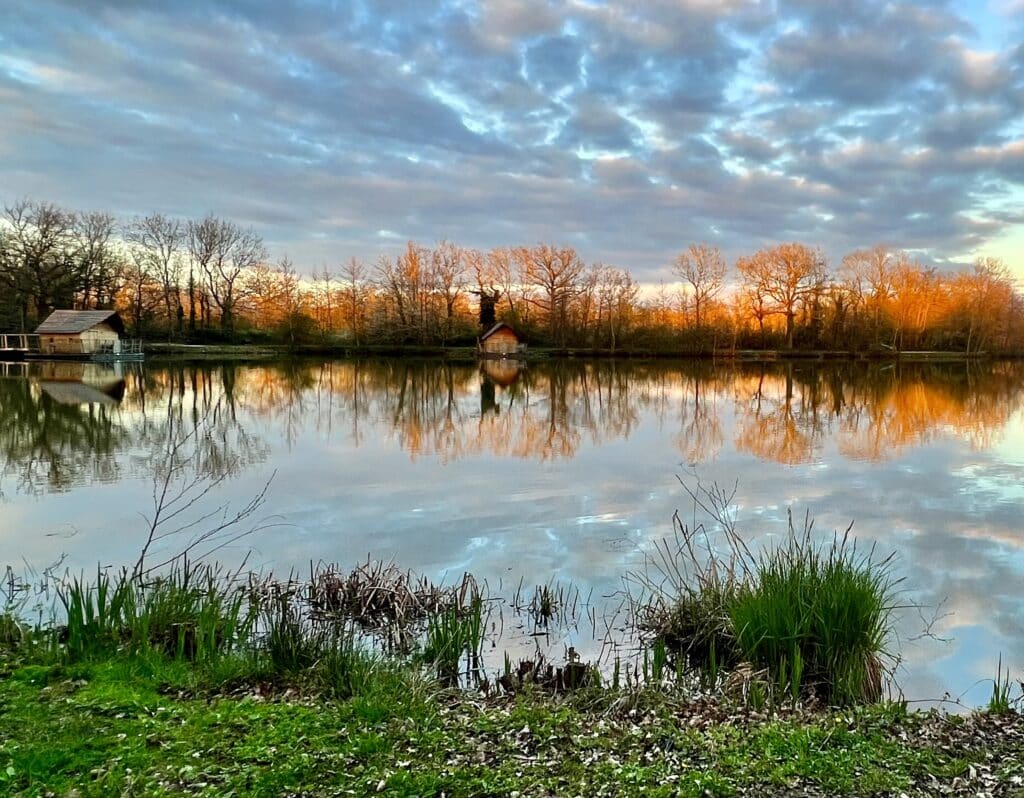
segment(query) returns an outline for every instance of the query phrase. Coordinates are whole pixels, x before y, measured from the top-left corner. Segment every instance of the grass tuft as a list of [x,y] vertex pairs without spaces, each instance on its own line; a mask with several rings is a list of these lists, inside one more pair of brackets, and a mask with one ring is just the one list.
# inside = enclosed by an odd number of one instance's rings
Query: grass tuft
[[[847,531],[826,543],[817,543],[809,516],[798,532],[790,515],[787,535],[779,545],[755,555],[735,531],[731,495],[716,487],[690,496],[710,515],[722,539],[716,546],[703,524],[690,529],[675,516],[675,540],[662,543],[643,573],[629,575],[643,589],[643,600],[633,600],[638,625],[702,675],[701,681],[713,689],[721,680],[735,683],[744,698],[762,703],[766,687],[770,697],[788,696],[793,702],[815,698],[838,706],[877,701],[881,698],[894,603],[897,581],[891,577],[891,557],[879,560],[872,551],[861,553]],[[749,674],[751,678],[730,679],[729,674]]]
[[106,570],[98,569],[95,581],[89,582],[83,577],[73,577],[57,585],[57,595],[63,610],[65,623],[57,637],[64,655],[73,661],[108,655],[123,649],[137,653],[155,649],[172,658],[193,661],[208,661],[231,650],[247,638],[252,621],[244,591],[215,567],[204,565],[194,567],[184,562],[148,582],[135,578],[124,571],[112,575]]

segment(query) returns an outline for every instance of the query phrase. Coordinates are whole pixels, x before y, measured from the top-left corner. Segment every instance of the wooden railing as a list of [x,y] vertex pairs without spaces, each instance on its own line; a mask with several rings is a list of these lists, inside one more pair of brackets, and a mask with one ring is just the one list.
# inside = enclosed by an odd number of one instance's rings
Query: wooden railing
[[0,334],[0,352],[5,351],[30,352],[38,352],[40,348],[39,339],[39,335],[29,334]]

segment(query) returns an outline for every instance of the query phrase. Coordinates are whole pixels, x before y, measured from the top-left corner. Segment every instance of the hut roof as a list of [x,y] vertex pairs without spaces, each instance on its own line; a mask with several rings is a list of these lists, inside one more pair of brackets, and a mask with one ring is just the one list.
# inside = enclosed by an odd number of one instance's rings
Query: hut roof
[[109,393],[87,384],[73,381],[41,381],[40,385],[41,389],[59,404],[74,405],[92,404],[115,405],[119,402],[116,389]]
[[518,336],[510,325],[503,322],[498,322],[485,333],[481,336],[480,341],[483,342],[502,329],[507,329],[518,338]]
[[117,312],[110,310],[88,311],[62,310],[55,310],[50,315],[36,330],[36,334],[78,334],[102,323],[108,323],[119,335],[124,333],[125,329],[124,324]]

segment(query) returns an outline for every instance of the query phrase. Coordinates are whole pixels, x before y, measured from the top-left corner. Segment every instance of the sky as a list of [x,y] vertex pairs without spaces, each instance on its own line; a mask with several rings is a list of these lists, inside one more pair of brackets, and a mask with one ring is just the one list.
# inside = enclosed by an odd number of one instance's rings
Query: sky
[[729,259],[787,240],[820,246],[834,265],[851,249],[881,243],[914,251],[925,262],[949,268],[985,254],[1002,258],[1024,278],[1024,0],[889,0],[647,0],[640,2],[489,0],[342,1],[212,0],[4,0],[0,13],[0,204],[28,198],[127,217],[155,212],[193,219],[211,212],[259,231],[275,259],[288,255],[302,272],[397,252],[408,239],[428,245],[443,238],[477,248],[545,242],[574,246],[583,258],[627,268],[643,283],[671,279],[668,263],[692,241],[718,244]]

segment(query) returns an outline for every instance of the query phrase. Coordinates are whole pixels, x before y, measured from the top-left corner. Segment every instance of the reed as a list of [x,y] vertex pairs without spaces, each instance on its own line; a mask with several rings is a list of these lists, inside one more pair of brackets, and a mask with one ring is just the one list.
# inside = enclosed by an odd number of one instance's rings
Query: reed
[[125,572],[112,577],[108,571],[98,568],[95,582],[90,583],[83,577],[74,577],[57,587],[57,596],[64,610],[65,626],[56,631],[58,641],[62,642],[65,655],[72,660],[114,653],[129,637],[130,622],[135,612],[135,592]]
[[759,556],[753,578],[739,584],[728,605],[730,624],[745,662],[767,669],[780,693],[788,691],[794,700],[813,693],[831,704],[845,705],[879,700],[882,692],[883,662],[890,633],[894,591],[888,560],[875,561],[871,553],[861,556],[847,534],[835,537],[829,546],[814,543],[810,524],[801,535],[791,530],[784,543]]
[[339,699],[347,699],[364,694],[373,688],[386,667],[382,659],[374,653],[359,646],[356,635],[349,630],[336,635],[323,647],[320,659],[317,664],[316,676],[325,692]]
[[439,680],[446,685],[457,685],[459,678],[461,660],[465,654],[467,662],[466,674],[479,670],[479,661],[483,646],[484,634],[484,623],[483,600],[476,595],[467,607],[449,606],[432,615],[428,621],[425,643],[422,654],[424,661],[436,666]]
[[735,530],[735,513],[730,508],[731,495],[717,487],[690,494],[712,523],[688,527],[675,515],[675,538],[660,544],[644,571],[630,575],[633,584],[642,587],[642,597],[632,599],[638,626],[702,673],[712,688],[732,671],[758,673],[758,692],[766,687],[773,697],[789,696],[794,702],[813,697],[838,706],[880,700],[891,627],[897,581],[891,577],[891,556],[878,560],[873,549],[862,554],[847,530],[826,543],[817,542],[809,515],[798,531],[790,515],[787,533],[780,544],[755,555]]
[[192,566],[184,560],[158,577],[144,582],[124,571],[114,574],[98,569],[94,582],[75,576],[58,584],[56,592],[63,610],[65,625],[55,630],[57,641],[66,657],[71,660],[107,655],[120,649],[140,653],[155,649],[172,658],[194,661],[207,661],[243,643],[248,637],[252,620],[245,594],[230,577],[211,566]]
[[131,620],[131,637],[136,648],[147,647],[156,648],[172,658],[193,661],[209,661],[248,642],[254,618],[245,592],[230,575],[224,574],[214,567],[204,565],[193,567],[184,562],[156,578],[144,583],[137,583],[136,611]]
[[261,646],[271,675],[291,677],[311,669],[319,660],[326,647],[326,635],[322,628],[315,626],[302,614],[301,607],[290,592],[286,591],[273,595],[261,604],[260,613],[262,627],[266,632]]

